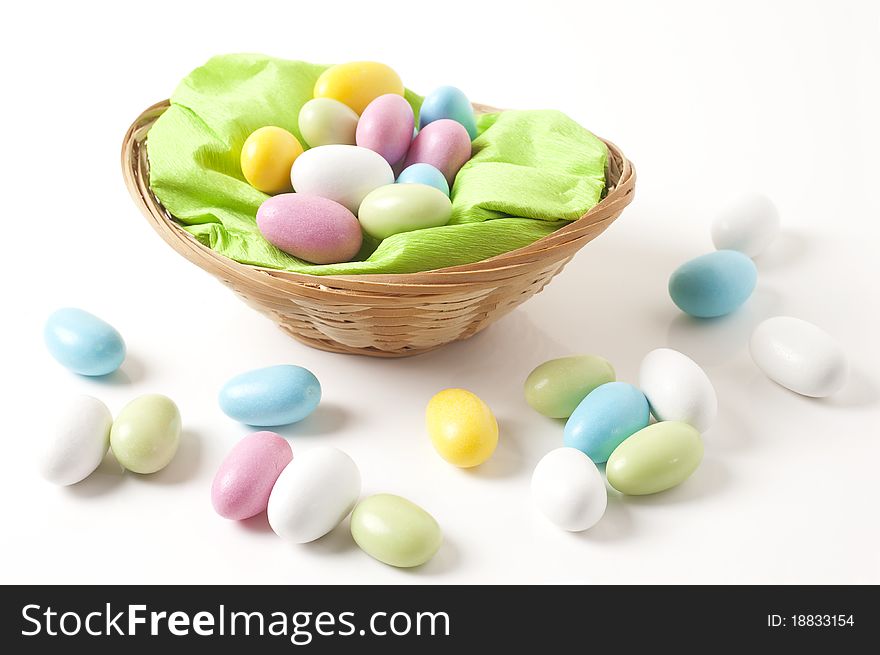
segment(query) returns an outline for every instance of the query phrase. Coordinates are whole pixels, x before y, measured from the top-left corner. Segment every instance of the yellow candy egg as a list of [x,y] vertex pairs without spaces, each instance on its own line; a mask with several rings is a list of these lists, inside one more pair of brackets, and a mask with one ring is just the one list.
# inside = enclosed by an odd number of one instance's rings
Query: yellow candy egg
[[360,115],[371,101],[382,95],[389,94],[404,95],[404,87],[401,79],[395,71],[386,65],[376,62],[350,62],[330,67],[321,74],[315,85],[313,94],[315,98],[324,97],[334,99],[348,106]]
[[498,427],[497,422],[489,407],[476,395],[466,390],[453,388],[441,391],[430,400],[426,412],[427,430],[435,449],[445,460],[458,467],[467,468],[476,466],[484,462],[493,454],[498,442]]
[[265,126],[254,131],[246,140],[242,148],[240,159],[241,168],[245,178],[253,187],[265,193],[273,194],[292,191],[290,175],[292,164],[303,151],[303,147],[295,136],[286,130],[273,126]]

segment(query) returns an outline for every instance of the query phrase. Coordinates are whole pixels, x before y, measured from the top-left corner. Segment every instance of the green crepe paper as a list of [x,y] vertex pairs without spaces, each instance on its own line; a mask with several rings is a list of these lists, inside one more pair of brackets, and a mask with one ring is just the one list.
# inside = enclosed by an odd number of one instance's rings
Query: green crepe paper
[[[302,105],[310,99],[315,82],[326,66],[254,55],[218,55],[184,79],[173,93],[170,106],[151,128],[147,143],[150,166],[150,187],[169,212],[203,244],[241,263],[312,274],[410,273],[476,262],[529,244],[582,215],[599,201],[603,191],[607,148],[598,138],[558,111],[510,111],[478,117],[478,136],[473,142],[473,157],[457,175],[452,192],[453,215],[449,225],[395,235],[380,242],[367,237],[355,262],[327,265],[308,264],[277,249],[262,238],[254,221],[258,207],[269,196],[251,187],[244,179],[239,166],[240,150],[249,133],[264,125],[276,125],[287,129],[302,141],[296,118]],[[407,90],[406,98],[417,112],[423,98]]]

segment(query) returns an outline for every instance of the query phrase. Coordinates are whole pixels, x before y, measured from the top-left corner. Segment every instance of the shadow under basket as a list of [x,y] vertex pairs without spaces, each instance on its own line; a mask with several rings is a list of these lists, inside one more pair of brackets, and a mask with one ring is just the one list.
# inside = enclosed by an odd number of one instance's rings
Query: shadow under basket
[[[410,274],[315,276],[241,264],[202,245],[175,221],[150,190],[146,142],[151,126],[170,104],[167,100],[151,106],[138,117],[126,133],[122,149],[122,165],[125,182],[135,202],[157,232],[176,251],[229,286],[252,307],[270,317],[294,338],[312,347],[332,352],[384,357],[400,357],[422,353],[474,335],[543,289],[579,249],[604,231],[633,199],[635,170],[616,145],[606,141],[609,153],[606,175],[607,195],[601,202],[577,220],[530,245],[475,263]],[[482,105],[474,105],[476,112],[499,111]]]

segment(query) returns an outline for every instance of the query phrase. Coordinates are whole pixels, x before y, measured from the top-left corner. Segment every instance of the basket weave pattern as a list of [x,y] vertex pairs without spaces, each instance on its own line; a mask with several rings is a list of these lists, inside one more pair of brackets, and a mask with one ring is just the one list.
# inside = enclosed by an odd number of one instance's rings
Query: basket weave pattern
[[[169,105],[165,100],[144,111],[130,127],[123,142],[122,163],[125,182],[136,204],[160,236],[180,254],[220,279],[251,306],[272,318],[287,332],[304,344],[327,351],[386,357],[400,357],[429,351],[445,344],[474,335],[544,288],[581,247],[603,232],[633,199],[635,170],[617,147],[608,142],[607,196],[578,220],[523,248],[475,263],[413,274],[334,276],[314,276],[240,264],[206,247],[179,226],[150,190],[146,140],[150,127]],[[497,111],[476,104],[475,111]]]

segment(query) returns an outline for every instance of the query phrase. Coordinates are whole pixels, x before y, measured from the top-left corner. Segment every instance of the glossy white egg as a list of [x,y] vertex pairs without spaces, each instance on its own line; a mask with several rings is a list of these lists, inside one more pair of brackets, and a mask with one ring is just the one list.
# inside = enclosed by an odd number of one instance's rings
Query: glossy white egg
[[642,361],[639,374],[639,385],[648,400],[651,412],[658,421],[677,421],[687,423],[703,433],[711,426],[717,416],[717,396],[713,385],[704,370],[694,361],[682,353],[668,348],[659,348],[648,353]]
[[750,193],[742,196],[731,203],[718,214],[712,225],[711,231],[714,244],[717,250],[736,250],[754,258],[765,250],[780,232],[780,219],[778,211],[773,202],[762,194]]
[[307,543],[325,535],[342,522],[354,507],[361,491],[361,477],[358,467],[347,454],[333,447],[321,446],[296,455],[280,474],[270,494],[267,511],[269,523],[277,535],[296,543]]
[[65,486],[77,483],[89,476],[100,464],[108,450],[112,420],[112,415],[104,403],[93,397],[84,395],[75,398],[59,412],[55,429],[50,431],[40,431],[43,440],[38,451],[38,467],[43,477],[54,484]]
[[296,193],[318,196],[332,200],[344,206],[356,215],[364,197],[378,187],[394,183],[394,174],[390,165],[380,154],[369,149],[357,146],[335,144],[316,147],[306,151],[295,160],[291,169],[291,182]]
[[531,493],[533,501],[539,510],[552,522],[562,529],[574,532],[586,530],[596,524],[603,517],[607,504],[607,492],[602,476],[597,467],[587,455],[575,448],[563,447],[551,451],[540,460],[533,473],[531,483]]
[[754,329],[750,342],[750,351],[755,364],[773,381],[799,394],[812,397],[826,397],[840,390],[846,382],[849,368],[846,355],[836,340],[824,331],[809,322],[794,317],[780,316],[765,320]]

